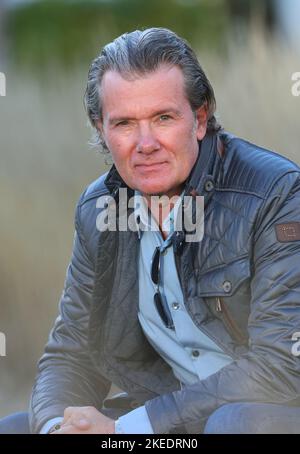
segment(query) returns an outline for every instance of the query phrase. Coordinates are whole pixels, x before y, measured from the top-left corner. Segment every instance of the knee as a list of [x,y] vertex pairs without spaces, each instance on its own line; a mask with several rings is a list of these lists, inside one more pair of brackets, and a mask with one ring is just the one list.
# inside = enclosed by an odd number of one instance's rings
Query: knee
[[211,415],[208,419],[204,429],[204,434],[254,434],[259,432],[259,427],[257,423],[257,411],[255,410],[255,406],[247,403],[233,403],[231,404],[225,404],[214,412]]

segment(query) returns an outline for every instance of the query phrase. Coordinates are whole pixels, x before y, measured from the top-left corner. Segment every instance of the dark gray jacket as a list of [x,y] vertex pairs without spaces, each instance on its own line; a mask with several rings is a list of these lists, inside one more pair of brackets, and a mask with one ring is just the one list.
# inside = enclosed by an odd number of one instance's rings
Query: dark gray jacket
[[224,148],[223,158],[218,152],[216,135],[206,136],[202,142],[198,159],[186,184],[186,194],[205,195],[205,235],[200,243],[186,243],[183,231],[174,238],[176,263],[187,309],[195,324],[216,342],[235,360],[213,375],[191,386],[181,386],[170,368],[154,350],[145,338],[138,321],[138,287],[137,262],[139,243],[136,232],[99,232],[96,228],[97,209],[96,202],[99,196],[110,193],[117,200],[119,186],[125,186],[115,168],[89,186],[79,200],[75,221],[76,229],[73,253],[60,303],[60,311],[39,364],[39,370],[33,390],[30,409],[31,429],[36,433],[49,418],[62,415],[65,407],[91,405],[100,409],[112,382],[131,395],[140,405],[145,404],[155,433],[197,433],[212,412],[225,403],[247,401],[280,403],[290,405],[300,405],[300,360],[290,352],[293,346],[292,335],[300,329],[300,168],[289,160],[222,132],[219,136]]

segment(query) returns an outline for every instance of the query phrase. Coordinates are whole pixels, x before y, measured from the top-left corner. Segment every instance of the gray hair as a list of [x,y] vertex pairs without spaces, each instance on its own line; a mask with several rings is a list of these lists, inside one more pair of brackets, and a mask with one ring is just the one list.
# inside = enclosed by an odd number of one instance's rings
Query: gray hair
[[106,71],[115,71],[121,74],[125,79],[133,76],[140,77],[157,69],[160,65],[165,64],[172,66],[178,66],[183,72],[186,94],[193,112],[204,104],[206,104],[208,116],[207,132],[213,132],[222,129],[215,117],[216,102],[213,89],[208,79],[200,65],[195,53],[187,42],[170,30],[163,28],[150,28],[142,31],[138,30],[123,34],[104,47],[99,55],[93,60],[88,73],[88,79],[84,99],[87,114],[91,124],[95,129],[95,135],[91,144],[96,145],[101,145],[105,151],[109,152],[97,126],[97,122],[102,119],[101,86],[102,79]]

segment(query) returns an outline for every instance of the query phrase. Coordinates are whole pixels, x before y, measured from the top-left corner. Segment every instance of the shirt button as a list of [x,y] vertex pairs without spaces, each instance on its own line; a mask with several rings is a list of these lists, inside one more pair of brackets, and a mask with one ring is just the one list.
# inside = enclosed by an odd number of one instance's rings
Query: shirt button
[[232,285],[230,281],[224,281],[222,285],[223,289],[226,293],[229,293],[231,291],[232,287]]
[[193,350],[192,352],[192,356],[195,358],[199,357],[200,353],[198,350]]
[[172,302],[172,307],[174,310],[178,310],[180,308],[180,304],[178,302],[174,302],[173,304]]

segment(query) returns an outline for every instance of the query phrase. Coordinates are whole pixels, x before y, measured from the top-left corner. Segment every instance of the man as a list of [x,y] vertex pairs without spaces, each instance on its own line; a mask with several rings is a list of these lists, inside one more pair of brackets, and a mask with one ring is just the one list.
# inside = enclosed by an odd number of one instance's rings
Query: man
[[[78,202],[75,222],[76,228],[73,253],[60,305],[60,311],[39,364],[39,372],[32,392],[30,418],[31,432],[54,433],[229,433],[300,432],[300,365],[295,348],[295,337],[300,329],[300,272],[298,264],[300,253],[300,170],[298,166],[280,156],[225,133],[216,120],[214,91],[188,44],[168,29],[153,28],[125,34],[106,46],[91,65],[85,98],[88,116],[97,134],[97,140],[112,156],[114,163],[110,171],[88,186]],[[195,219],[198,197],[204,197],[204,234],[189,242],[186,224],[179,229],[178,219],[188,203],[192,206],[190,224]],[[116,412],[114,417],[102,407],[112,382],[131,397],[137,408]],[[136,228],[123,228],[124,211],[118,209],[125,190],[127,199],[134,199],[124,218],[134,217]],[[161,206],[162,195],[173,199],[165,213]],[[106,229],[100,228],[111,213],[116,215],[116,222],[109,221]],[[148,229],[151,222],[157,229]]]

